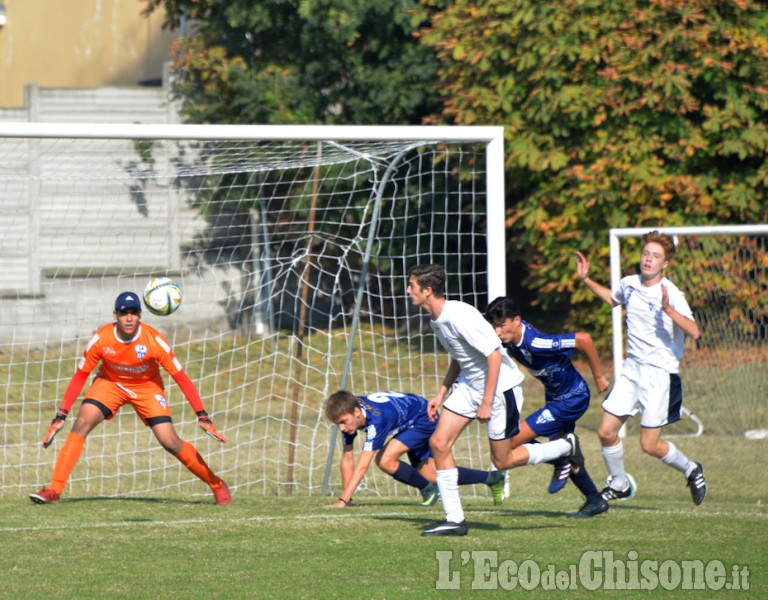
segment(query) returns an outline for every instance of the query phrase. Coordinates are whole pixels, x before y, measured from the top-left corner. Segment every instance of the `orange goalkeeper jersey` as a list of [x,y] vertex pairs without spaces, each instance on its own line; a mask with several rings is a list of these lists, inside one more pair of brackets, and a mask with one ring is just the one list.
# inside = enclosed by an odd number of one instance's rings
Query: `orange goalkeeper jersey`
[[112,323],[99,328],[88,343],[85,352],[78,365],[79,369],[89,373],[101,362],[97,376],[122,384],[154,382],[163,388],[163,381],[159,371],[161,365],[172,377],[180,372],[182,367],[168,343],[159,331],[142,322],[135,337],[129,341],[120,340],[116,334],[116,325]]

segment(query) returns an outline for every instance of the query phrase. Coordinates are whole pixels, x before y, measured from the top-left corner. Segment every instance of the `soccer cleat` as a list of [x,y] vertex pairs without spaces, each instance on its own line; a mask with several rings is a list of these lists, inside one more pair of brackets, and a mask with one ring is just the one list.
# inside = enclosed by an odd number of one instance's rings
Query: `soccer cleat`
[[232,501],[230,492],[226,483],[222,480],[221,484],[219,486],[211,488],[213,492],[215,500],[217,505],[229,505]]
[[566,456],[571,464],[572,470],[575,475],[579,474],[583,468],[585,461],[584,456],[581,450],[578,437],[573,433],[566,434],[566,439],[571,446],[571,450]]
[[508,471],[504,470],[492,470],[494,471],[489,471],[486,483],[490,488],[492,493],[494,506],[501,505],[505,497],[505,487],[508,481]]
[[631,500],[635,495],[637,488],[636,480],[630,474],[625,474],[627,481],[627,487],[623,490],[617,490],[611,487],[612,476],[608,476],[606,479],[606,486],[601,493],[602,498],[607,501],[618,500]]
[[572,518],[589,518],[603,513],[609,510],[609,503],[602,496],[598,496],[598,498],[594,500],[587,500],[576,513],[568,514],[567,517]]
[[566,485],[572,469],[571,463],[564,459],[560,459],[555,466],[551,480],[548,487],[548,491],[550,494],[554,494],[562,490]]
[[29,494],[30,500],[38,504],[54,504],[60,502],[60,494],[56,492],[50,488],[44,488],[38,492]]
[[445,521],[439,523],[435,526],[429,529],[424,530],[421,535],[424,536],[462,536],[467,535],[468,529],[465,519],[459,523],[457,523],[445,520]]
[[440,493],[437,484],[429,483],[426,487],[421,490],[422,500],[420,504],[423,506],[431,506],[435,504],[440,497]]
[[699,505],[704,501],[707,491],[706,483],[703,472],[703,468],[701,464],[697,462],[695,468],[687,478],[687,484],[690,489],[691,494],[694,504]]

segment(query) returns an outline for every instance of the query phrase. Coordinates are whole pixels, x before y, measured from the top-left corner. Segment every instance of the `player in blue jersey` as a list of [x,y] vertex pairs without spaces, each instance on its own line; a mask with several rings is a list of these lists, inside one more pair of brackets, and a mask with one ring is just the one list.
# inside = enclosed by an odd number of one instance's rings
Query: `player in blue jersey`
[[[584,332],[551,335],[538,331],[521,318],[519,306],[512,297],[500,297],[491,302],[485,313],[486,318],[494,327],[508,354],[545,385],[545,406],[529,415],[520,425],[520,431],[512,440],[513,448],[528,443],[540,436],[555,439],[574,432],[576,422],[588,409],[590,398],[590,391],[586,381],[574,366],[570,358],[575,349],[580,350],[586,357],[599,393],[608,389],[608,382],[602,373],[598,354],[590,335]],[[549,488],[550,493],[555,493],[564,487],[569,476],[586,498],[585,504],[571,517],[590,517],[607,511],[609,507],[584,467],[577,474],[565,458],[554,460],[555,470]]]
[[639,273],[623,277],[614,292],[589,278],[589,262],[583,254],[577,252],[577,276],[598,297],[612,307],[624,305],[627,340],[627,356],[613,389],[603,403],[603,418],[598,433],[602,447],[602,453],[609,475],[609,483],[602,493],[606,500],[630,499],[634,493],[632,481],[625,471],[623,444],[618,432],[626,420],[637,413],[641,413],[640,445],[645,453],[655,457],[684,475],[694,503],[698,506],[705,499],[707,488],[702,465],[690,459],[672,443],[661,438],[663,427],[681,419],[683,393],[679,370],[686,335],[698,340],[700,331],[682,291],[663,275],[676,250],[673,238],[653,230],[643,236]]
[[[420,490],[423,498],[422,505],[427,506],[435,504],[439,497],[436,481],[435,465],[429,446],[429,440],[436,427],[436,421],[431,421],[427,412],[427,400],[415,394],[392,392],[381,392],[359,397],[345,390],[339,390],[328,398],[325,408],[326,417],[338,426],[343,436],[343,453],[341,459],[341,468],[343,491],[339,499],[327,508],[340,508],[350,505],[354,493],[374,458],[377,465],[396,480]],[[486,484],[491,488],[495,504],[501,504],[505,475],[503,471],[483,471],[459,466],[459,485]],[[353,442],[359,430],[365,430],[366,438],[356,466],[354,462]],[[406,453],[410,464],[399,459]]]

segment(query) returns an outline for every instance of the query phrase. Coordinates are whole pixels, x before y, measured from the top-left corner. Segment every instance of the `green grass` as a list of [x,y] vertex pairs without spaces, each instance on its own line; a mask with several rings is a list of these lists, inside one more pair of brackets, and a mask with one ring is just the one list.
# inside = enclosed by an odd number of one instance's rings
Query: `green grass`
[[[231,507],[216,507],[211,500],[171,495],[122,498],[66,497],[59,505],[37,506],[25,499],[0,499],[1,598],[299,598],[382,599],[467,596],[471,591],[485,597],[580,598],[768,598],[768,491],[762,466],[768,462],[768,446],[765,442],[714,436],[676,441],[681,450],[704,463],[710,493],[702,506],[694,507],[681,475],[639,452],[636,435],[625,440],[628,470],[638,479],[638,494],[634,501],[615,503],[607,514],[584,521],[564,517],[583,501],[571,483],[555,497],[545,493],[551,467],[541,466],[518,469],[511,473],[512,497],[497,509],[484,489],[466,490],[464,504],[471,533],[465,538],[421,538],[421,530],[442,518],[440,506],[421,508],[414,497],[384,498],[359,494],[354,507],[330,511],[322,506],[331,499],[308,497],[292,498],[236,493]],[[556,571],[568,571],[590,551],[611,551],[626,563],[629,552],[637,552],[637,560],[723,562],[729,583],[732,565],[749,568],[749,590],[632,590],[586,589],[576,580],[574,590],[471,590],[476,562],[460,560],[474,551],[497,552],[498,561],[533,561],[544,571],[551,563]],[[436,590],[439,573],[436,551],[453,551],[449,575],[460,584],[460,591]],[[595,433],[581,429],[588,465],[596,476],[603,473]]]

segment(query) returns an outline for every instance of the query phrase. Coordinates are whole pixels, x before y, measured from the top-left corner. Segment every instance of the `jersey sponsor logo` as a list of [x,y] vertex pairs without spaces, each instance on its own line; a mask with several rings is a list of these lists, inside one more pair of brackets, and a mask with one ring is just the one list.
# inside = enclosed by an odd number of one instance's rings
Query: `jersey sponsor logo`
[[116,356],[116,351],[111,347],[105,347],[103,350],[103,356],[106,357]]
[[536,420],[536,424],[542,424],[555,421],[555,420],[549,409],[544,409],[538,416]]
[[155,394],[155,398],[158,402],[164,409],[167,408],[167,401],[165,397],[163,395],[159,394]]
[[135,345],[135,351],[139,361],[143,360],[147,353],[147,346],[139,344]]
[[146,364],[137,366],[132,366],[124,365],[109,363],[110,367],[118,371],[120,371],[138,374],[142,374],[150,368],[150,364]]

